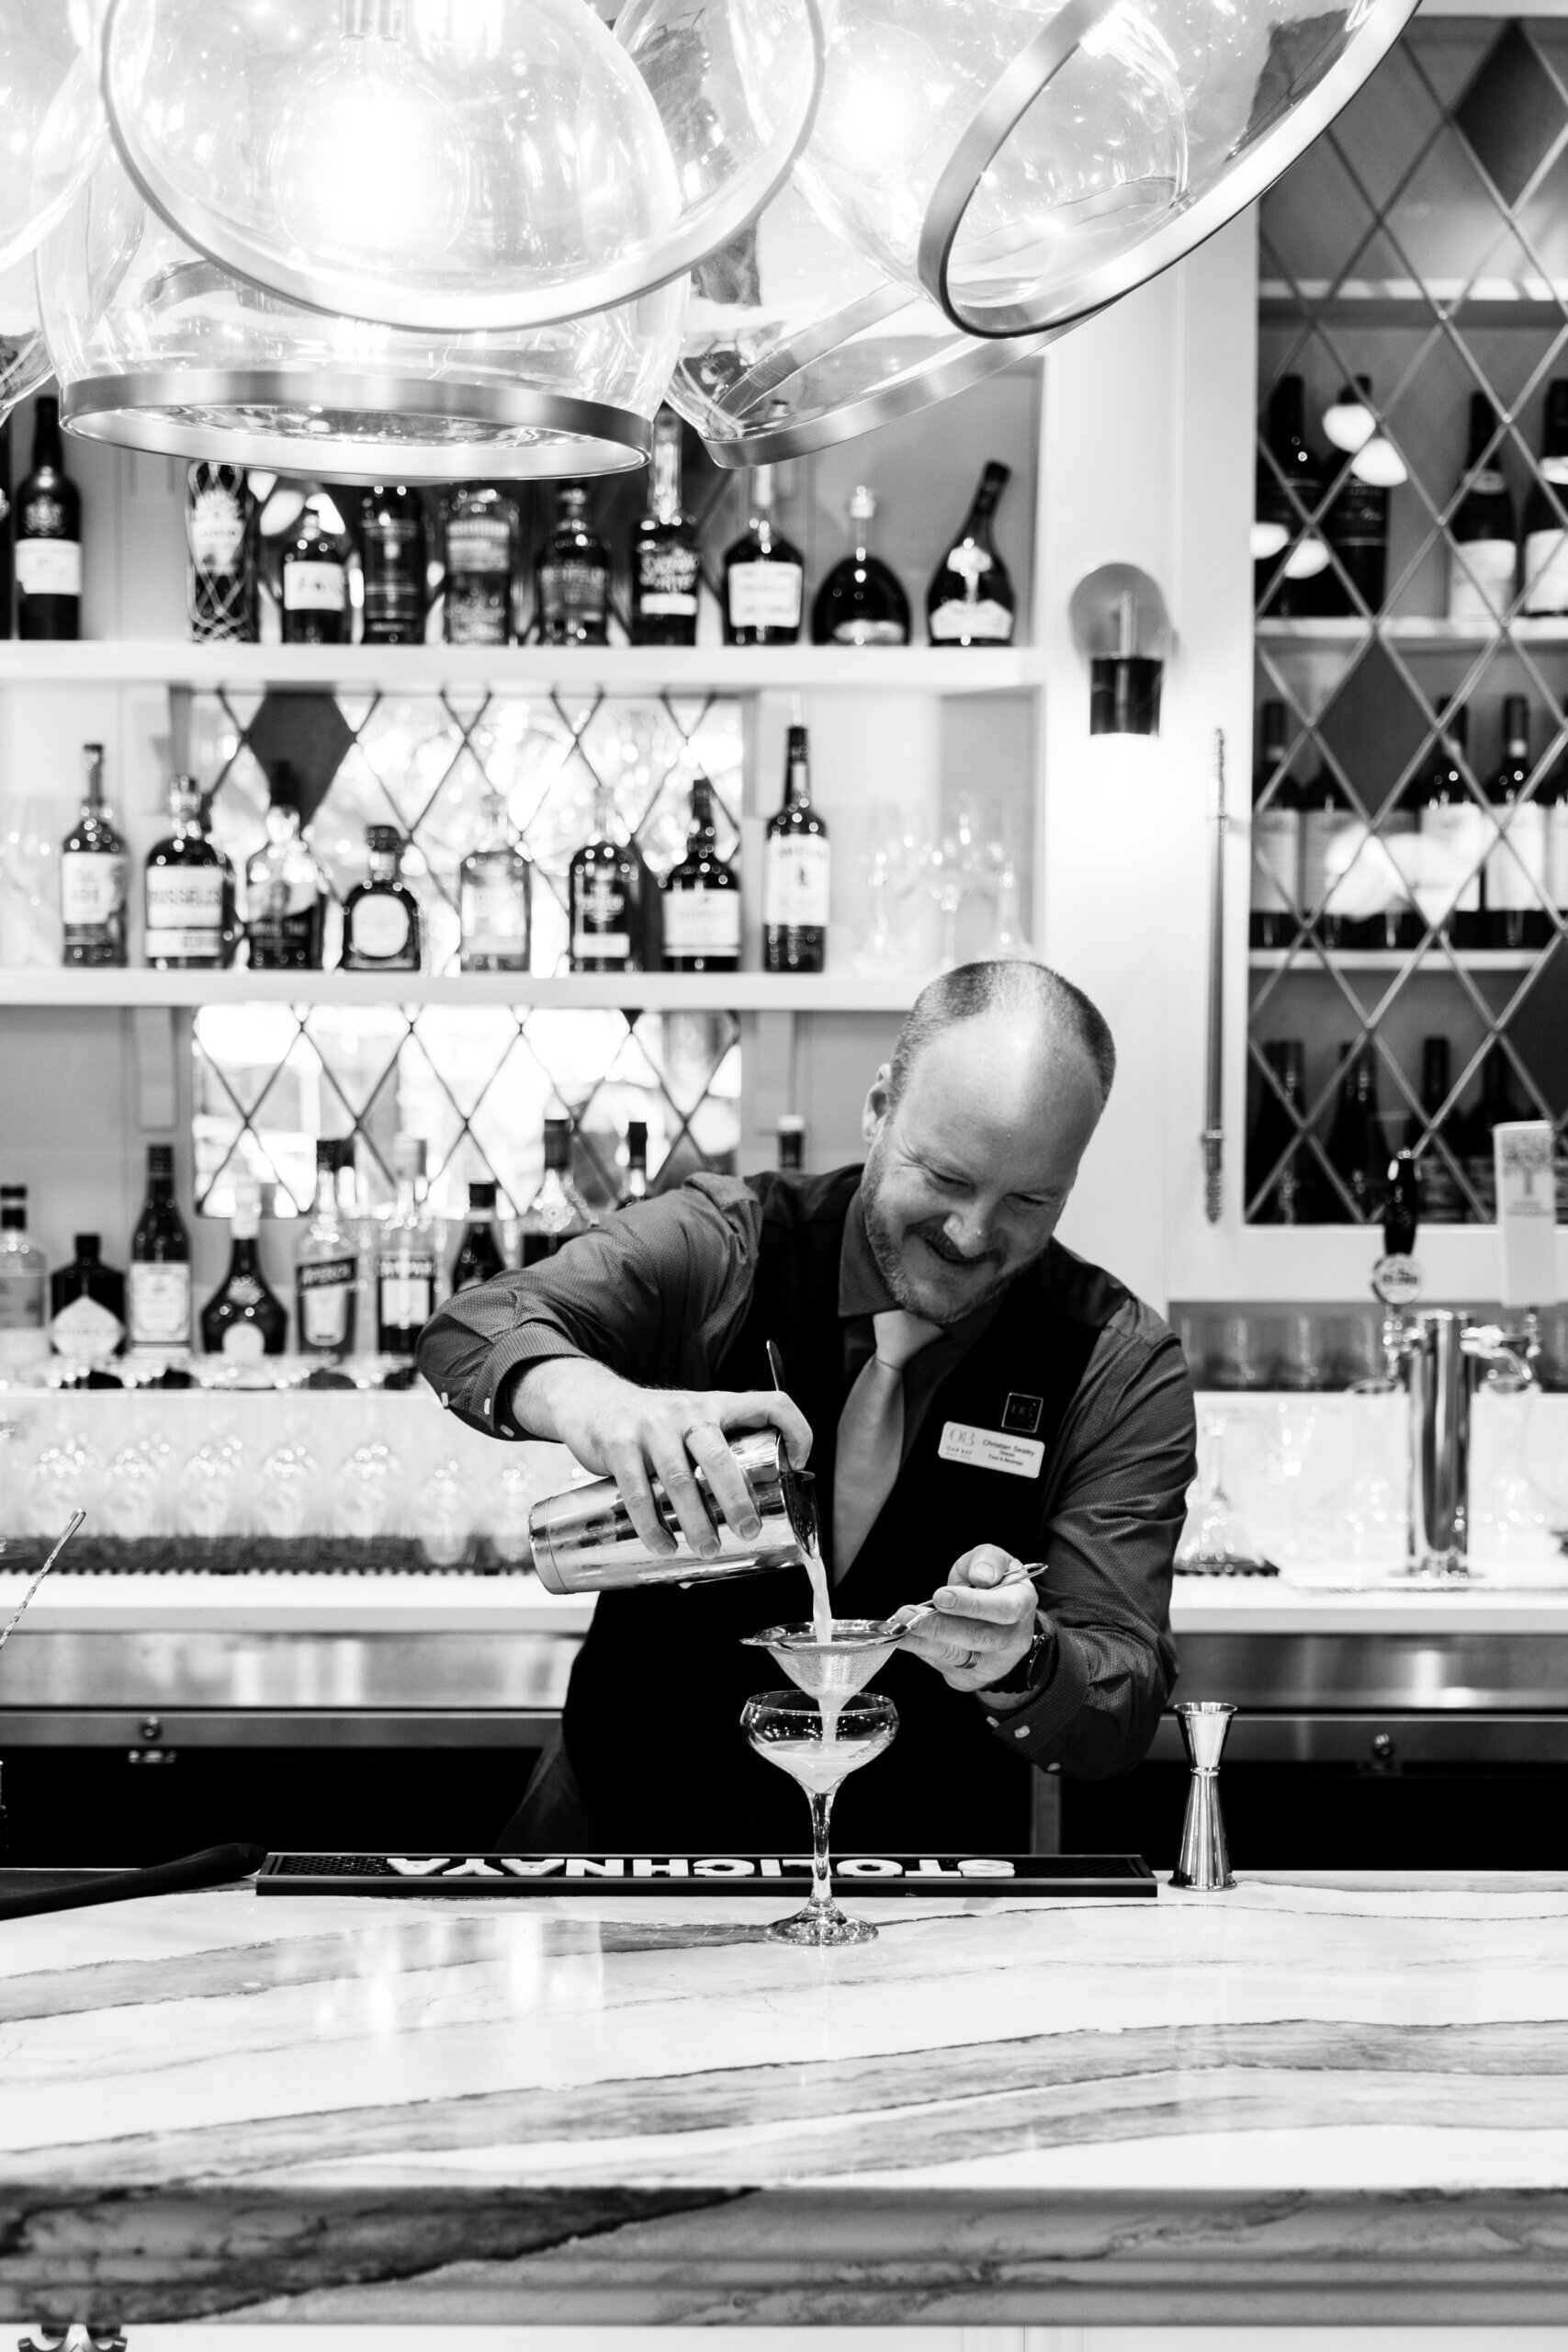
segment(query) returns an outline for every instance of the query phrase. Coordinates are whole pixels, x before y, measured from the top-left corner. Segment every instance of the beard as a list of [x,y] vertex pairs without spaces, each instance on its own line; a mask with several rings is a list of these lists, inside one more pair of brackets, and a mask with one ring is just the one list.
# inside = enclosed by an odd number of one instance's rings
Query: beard
[[[874,1261],[897,1306],[944,1329],[960,1323],[1000,1295],[1021,1268],[1007,1265],[999,1251],[968,1259],[953,1250],[944,1235],[942,1216],[934,1216],[897,1227],[881,1202],[883,1157],[880,1136],[870,1148],[863,1174],[861,1192],[866,1233]],[[962,1301],[929,1293],[910,1272],[905,1254],[910,1238],[917,1238],[937,1259],[951,1267],[955,1278],[967,1278]],[[990,1279],[979,1279],[988,1268]]]

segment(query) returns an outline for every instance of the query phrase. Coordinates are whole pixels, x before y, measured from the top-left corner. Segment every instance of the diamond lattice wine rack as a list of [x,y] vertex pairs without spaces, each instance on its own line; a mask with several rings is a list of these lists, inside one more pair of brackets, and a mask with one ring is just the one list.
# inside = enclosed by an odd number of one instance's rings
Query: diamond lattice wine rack
[[1490,1126],[1499,1117],[1551,1117],[1568,1161],[1568,24],[1448,18],[1416,22],[1356,99],[1265,200],[1261,217],[1256,655],[1261,736],[1274,732],[1280,756],[1260,755],[1254,814],[1247,1218],[1359,1221],[1377,1215],[1381,1158],[1405,1143],[1418,1152],[1426,1220],[1485,1223],[1493,1214]]

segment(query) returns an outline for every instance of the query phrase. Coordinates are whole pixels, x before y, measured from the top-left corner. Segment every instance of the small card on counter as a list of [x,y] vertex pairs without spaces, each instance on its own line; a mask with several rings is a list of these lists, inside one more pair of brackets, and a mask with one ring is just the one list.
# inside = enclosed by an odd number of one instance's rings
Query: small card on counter
[[[256,1880],[257,1894],[487,1895],[499,1897],[596,1895],[784,1895],[808,1887],[812,1865],[805,1856],[696,1855],[270,1853]],[[832,1861],[832,1886],[840,1894],[1090,1898],[1155,1896],[1158,1887],[1147,1864],[1137,1856],[931,1856],[848,1854]]]

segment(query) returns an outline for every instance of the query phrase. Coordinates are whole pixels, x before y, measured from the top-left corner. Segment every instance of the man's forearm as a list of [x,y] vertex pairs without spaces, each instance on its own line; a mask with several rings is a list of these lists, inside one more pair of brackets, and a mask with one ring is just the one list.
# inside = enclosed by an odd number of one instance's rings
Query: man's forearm
[[526,1437],[570,1444],[569,1432],[580,1429],[592,1407],[630,1385],[605,1367],[577,1356],[560,1356],[519,1365],[503,1385],[509,1417]]

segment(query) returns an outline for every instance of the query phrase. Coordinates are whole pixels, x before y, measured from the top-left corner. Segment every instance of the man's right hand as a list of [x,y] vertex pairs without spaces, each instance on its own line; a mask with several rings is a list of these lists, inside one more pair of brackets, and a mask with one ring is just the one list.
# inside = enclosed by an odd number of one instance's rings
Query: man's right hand
[[518,1424],[535,1435],[563,1442],[583,1466],[615,1480],[638,1535],[652,1555],[671,1556],[678,1548],[655,1509],[649,1480],[656,1476],[669,1497],[692,1552],[705,1558],[717,1556],[720,1542],[692,1470],[700,1464],[726,1521],[743,1543],[756,1539],[762,1527],[740,1467],[727,1441],[731,1432],[771,1427],[781,1432],[794,1467],[804,1467],[812,1443],[811,1430],[795,1402],[776,1390],[743,1392],[643,1389],[581,1358],[555,1358],[524,1368],[513,1391],[511,1407]]

